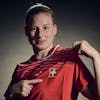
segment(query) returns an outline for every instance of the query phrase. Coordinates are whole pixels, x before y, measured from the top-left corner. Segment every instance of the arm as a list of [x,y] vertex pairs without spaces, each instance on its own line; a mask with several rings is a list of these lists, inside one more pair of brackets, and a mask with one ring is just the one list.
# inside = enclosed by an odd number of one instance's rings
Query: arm
[[94,65],[95,75],[96,80],[97,92],[100,99],[100,54],[98,53],[99,54],[95,54],[93,58],[93,63]]
[[96,97],[97,99],[97,97],[100,98],[100,55],[98,51],[94,48],[86,41],[82,40],[83,41],[78,41],[74,43],[73,48],[74,46],[74,50],[78,51],[78,53],[89,57],[92,59],[94,67],[95,77],[95,83],[90,82],[92,83],[88,85],[89,86],[84,87],[84,95],[88,97],[88,98],[92,98],[92,99]]
[[8,88],[5,96],[6,98],[6,100],[10,100],[8,99],[12,100],[14,98],[18,98],[19,96],[26,97],[30,94],[30,92],[32,89],[34,84],[42,82],[44,80],[38,79],[34,79],[32,80],[22,80],[14,84],[9,86],[9,88]]

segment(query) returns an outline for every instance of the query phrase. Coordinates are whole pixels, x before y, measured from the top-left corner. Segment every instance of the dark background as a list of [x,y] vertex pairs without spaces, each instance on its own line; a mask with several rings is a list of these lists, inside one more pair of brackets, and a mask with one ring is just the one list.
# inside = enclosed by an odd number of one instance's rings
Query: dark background
[[[86,40],[91,44],[99,51],[100,51],[100,5],[100,1],[98,0],[1,0],[0,3],[0,62],[0,100],[4,100],[3,96],[4,92],[8,85],[11,79],[11,76],[17,64],[23,61],[28,59],[33,53],[32,49],[27,40],[27,38],[24,33],[24,27],[25,13],[28,8],[36,2],[41,2],[44,4],[46,4],[51,7],[54,11],[56,16],[56,20],[58,28],[58,33],[56,37],[55,44],[61,43],[60,44],[66,47],[72,47],[72,43],[77,40]],[[91,66],[91,64],[87,61],[89,60],[85,60],[85,63],[90,66]],[[81,100],[86,100],[86,99],[80,96]],[[90,70],[92,70],[91,67],[90,68]]]

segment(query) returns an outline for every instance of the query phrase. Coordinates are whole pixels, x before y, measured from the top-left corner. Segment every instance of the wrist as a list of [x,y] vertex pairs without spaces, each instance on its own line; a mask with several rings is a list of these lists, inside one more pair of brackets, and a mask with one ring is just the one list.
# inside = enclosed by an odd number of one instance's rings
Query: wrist
[[9,97],[11,100],[17,98],[21,97],[20,96],[20,95],[16,87],[18,86],[15,84],[14,85],[10,87],[10,93]]
[[10,89],[10,95],[9,96],[10,98],[14,98],[15,93],[14,92],[13,86],[11,86]]
[[92,57],[93,60],[100,60],[100,53],[99,52],[95,52],[93,56]]

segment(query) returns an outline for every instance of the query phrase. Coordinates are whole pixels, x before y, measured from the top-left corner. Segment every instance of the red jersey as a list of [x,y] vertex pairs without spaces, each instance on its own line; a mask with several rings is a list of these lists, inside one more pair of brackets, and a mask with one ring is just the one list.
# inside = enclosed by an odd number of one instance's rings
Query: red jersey
[[16,100],[76,100],[79,92],[83,93],[83,88],[87,85],[92,81],[93,81],[93,78],[89,72],[86,67],[78,56],[73,50],[74,49],[67,49],[60,47],[58,47],[52,55],[48,58],[44,60],[37,60],[35,56],[33,56],[26,62],[19,64],[16,69],[13,76],[11,84],[14,84],[21,80],[41,79],[43,79],[43,82],[39,83],[34,85],[32,90],[28,97],[22,97]]

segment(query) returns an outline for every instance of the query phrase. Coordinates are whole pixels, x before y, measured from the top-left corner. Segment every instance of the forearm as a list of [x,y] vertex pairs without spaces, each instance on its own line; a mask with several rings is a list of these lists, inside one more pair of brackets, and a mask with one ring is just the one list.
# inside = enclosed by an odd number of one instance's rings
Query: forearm
[[98,52],[94,55],[93,60],[94,67],[95,73],[95,77],[96,81],[97,93],[100,99],[100,54]]
[[8,99],[12,100],[15,96],[14,97],[14,92],[12,88],[14,86],[9,86],[9,87],[6,92],[4,96],[5,96],[6,100],[10,100]]
[[12,100],[19,97],[18,88],[17,84],[13,84],[15,85],[10,85],[6,92],[4,96],[5,96],[6,100],[10,100],[8,99]]

